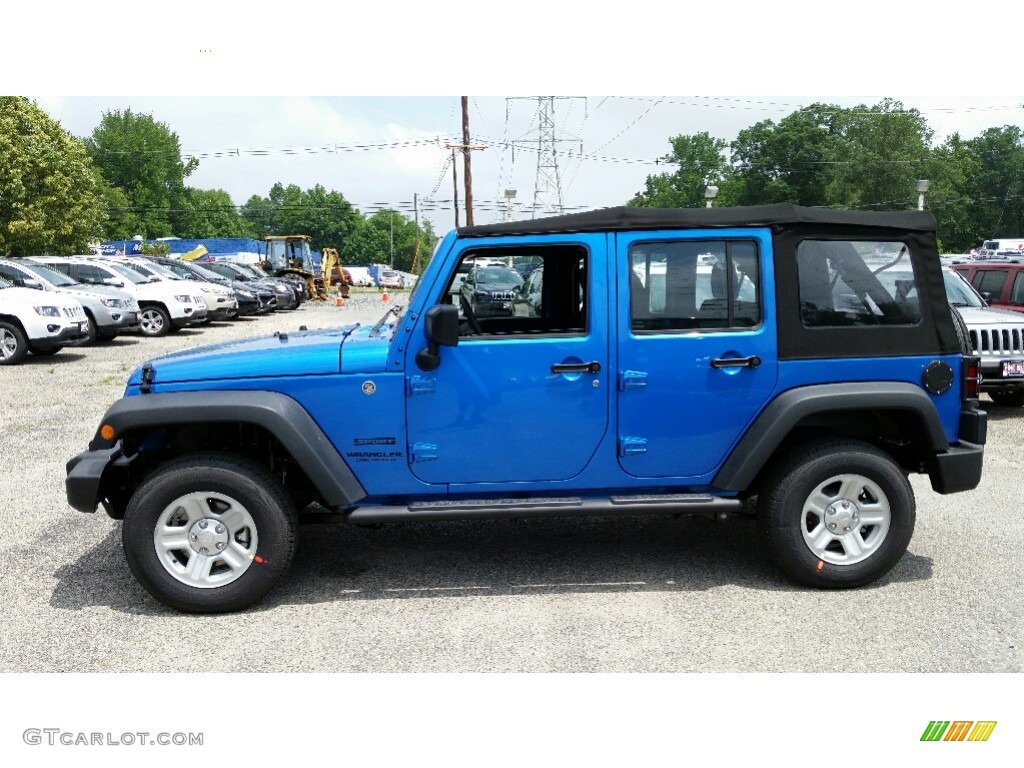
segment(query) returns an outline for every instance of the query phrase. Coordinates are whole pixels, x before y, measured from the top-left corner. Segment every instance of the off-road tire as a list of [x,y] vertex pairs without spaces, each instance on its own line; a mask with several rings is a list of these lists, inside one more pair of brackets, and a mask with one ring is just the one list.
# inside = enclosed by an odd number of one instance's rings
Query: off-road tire
[[[787,576],[799,583],[823,589],[855,588],[875,581],[889,572],[904,554],[912,537],[916,515],[914,494],[906,475],[888,454],[866,443],[841,438],[811,443],[784,456],[767,474],[758,499],[758,529],[773,560]],[[861,524],[848,519],[851,512],[856,514],[854,521],[885,519],[885,523]],[[839,529],[834,534],[826,528],[838,520]],[[844,516],[849,533],[843,534]]]
[[[228,453],[211,452],[193,454],[176,460],[159,469],[144,481],[131,498],[124,517],[122,538],[127,561],[135,577],[150,594],[165,605],[185,612],[214,613],[237,611],[250,607],[264,597],[279,581],[288,570],[295,548],[297,516],[293,501],[281,484],[265,467],[247,458]],[[190,507],[196,496],[207,500],[199,519],[186,521],[179,536],[186,540],[200,523],[209,520],[211,527],[222,519],[214,510],[214,502],[231,502],[222,520],[241,509],[251,523],[255,540],[251,551],[244,556],[249,562],[232,570],[224,561],[219,564],[234,581],[214,586],[207,575],[205,586],[195,586],[183,572],[175,574],[166,547],[158,551],[158,539],[170,526],[158,525],[175,505]],[[190,541],[172,554],[176,558],[189,558],[178,567],[184,572],[198,553]]]

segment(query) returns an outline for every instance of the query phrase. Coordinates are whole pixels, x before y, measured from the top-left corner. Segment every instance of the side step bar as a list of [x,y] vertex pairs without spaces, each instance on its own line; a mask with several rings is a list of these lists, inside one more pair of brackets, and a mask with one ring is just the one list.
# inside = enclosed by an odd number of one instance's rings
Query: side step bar
[[427,502],[419,502],[404,506],[372,506],[360,507],[344,514],[346,522],[356,524],[370,524],[411,521],[447,521],[469,519],[496,519],[507,518],[661,514],[678,514],[719,519],[739,512],[743,503],[737,499],[728,499],[696,494],[673,494],[669,495],[632,495],[601,498],[560,497],[554,498],[467,500]]

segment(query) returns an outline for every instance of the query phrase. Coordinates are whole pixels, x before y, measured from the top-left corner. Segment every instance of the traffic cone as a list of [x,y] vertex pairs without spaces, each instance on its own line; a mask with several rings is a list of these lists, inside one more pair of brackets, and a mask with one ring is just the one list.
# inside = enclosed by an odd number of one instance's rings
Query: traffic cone
[[386,286],[383,290],[382,299],[383,302],[387,302],[389,299],[388,294]]
[[344,299],[342,293],[341,286],[339,285],[336,292],[336,307],[344,307],[345,303],[344,304]]

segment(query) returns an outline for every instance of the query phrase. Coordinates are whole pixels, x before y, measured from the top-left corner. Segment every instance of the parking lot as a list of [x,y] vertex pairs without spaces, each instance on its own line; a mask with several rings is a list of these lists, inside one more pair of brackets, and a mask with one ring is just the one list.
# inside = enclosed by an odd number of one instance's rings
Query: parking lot
[[1024,634],[1024,570],[1020,554],[1024,522],[1019,510],[1019,478],[1024,462],[1024,412],[990,407],[989,439],[983,485],[973,492],[943,497],[932,492],[925,476],[912,477],[918,503],[917,527],[907,555],[887,577],[866,589],[823,593],[790,585],[770,564],[750,520],[718,522],[662,516],[384,525],[376,529],[321,524],[302,526],[292,570],[268,598],[247,613],[217,616],[184,616],[157,603],[133,580],[121,551],[120,522],[71,510],[64,495],[65,461],[85,449],[106,408],[120,396],[127,374],[149,357],[186,347],[241,337],[376,320],[389,305],[371,293],[342,306],[305,304],[297,311],[186,330],[164,338],[121,337],[107,344],[28,359],[20,366],[0,368],[4,428],[0,436],[0,523],[0,594],[5,618],[0,667],[3,671],[252,671],[451,671],[1020,672]]

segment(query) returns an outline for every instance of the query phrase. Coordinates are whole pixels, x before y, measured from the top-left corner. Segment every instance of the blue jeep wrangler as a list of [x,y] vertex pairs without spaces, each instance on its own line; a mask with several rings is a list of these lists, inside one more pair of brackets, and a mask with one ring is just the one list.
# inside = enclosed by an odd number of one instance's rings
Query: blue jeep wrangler
[[[133,573],[155,598],[178,609],[205,613],[243,609],[261,599],[285,573],[293,555],[298,512],[307,508],[353,524],[513,517],[662,514],[724,516],[755,514],[766,548],[784,573],[801,584],[825,588],[858,587],[886,575],[907,549],[915,523],[915,501],[908,473],[926,473],[938,494],[970,490],[980,482],[987,417],[978,407],[978,359],[971,357],[962,322],[946,301],[932,215],[925,212],[849,212],[782,205],[713,209],[617,209],[460,229],[445,237],[404,308],[393,308],[375,325],[298,332],[198,348],[152,360],[131,375],[123,398],[107,411],[89,449],[68,462],[66,488],[71,506],[90,513],[100,504],[123,525],[124,550]],[[498,288],[466,277],[476,269],[505,272]],[[473,306],[504,309],[477,315]]]

